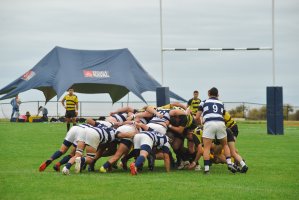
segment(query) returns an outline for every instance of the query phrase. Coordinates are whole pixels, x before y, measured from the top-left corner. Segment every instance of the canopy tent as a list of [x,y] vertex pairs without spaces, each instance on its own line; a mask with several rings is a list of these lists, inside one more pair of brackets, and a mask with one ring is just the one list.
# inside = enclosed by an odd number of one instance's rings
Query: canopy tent
[[[22,92],[32,89],[36,89],[42,91],[47,101],[48,101],[57,95],[58,100],[68,88],[72,86],[76,92],[92,94],[97,93],[109,93],[113,103],[119,100],[123,97],[130,91],[145,102],[141,94],[146,91],[156,91],[156,87],[161,87],[161,85],[147,73],[131,53],[128,49],[106,50],[79,50],[56,47],[41,60],[30,70],[20,77],[0,90],[0,95],[5,94],[0,100],[10,98]],[[170,97],[182,101],[186,100],[170,91]]]

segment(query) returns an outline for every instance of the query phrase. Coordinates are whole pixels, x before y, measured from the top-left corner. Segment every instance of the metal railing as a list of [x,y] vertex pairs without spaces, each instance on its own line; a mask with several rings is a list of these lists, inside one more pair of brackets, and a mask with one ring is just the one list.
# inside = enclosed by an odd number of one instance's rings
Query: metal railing
[[[134,108],[141,108],[147,104],[141,101],[132,101],[128,102],[122,101],[112,104],[111,101],[79,101],[79,110],[78,117],[91,117],[108,116],[110,112],[122,107],[126,106],[130,106]],[[224,102],[226,110],[228,110],[234,118],[238,118],[264,120],[266,119],[266,104],[249,102]],[[50,101],[45,105],[45,101],[26,101],[21,103],[20,108],[20,114],[25,114],[28,110],[31,115],[37,115],[39,106],[44,106],[48,109],[48,116],[58,118],[65,115],[65,110],[62,105],[60,101]],[[286,105],[284,108],[284,114],[285,120],[299,120],[299,107],[295,106]],[[12,111],[12,106],[8,103],[0,103],[0,118],[4,118],[9,119]],[[148,105],[156,105],[156,101],[147,101]]]

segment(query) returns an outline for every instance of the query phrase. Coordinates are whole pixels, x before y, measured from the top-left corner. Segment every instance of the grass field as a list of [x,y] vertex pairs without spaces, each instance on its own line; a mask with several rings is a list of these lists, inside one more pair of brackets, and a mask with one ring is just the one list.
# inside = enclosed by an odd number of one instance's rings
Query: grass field
[[[84,172],[80,174],[73,173],[69,176],[64,176],[53,171],[51,164],[42,174],[38,170],[40,163],[49,157],[54,151],[58,149],[65,135],[65,124],[27,123],[16,123],[0,122],[0,199],[103,199],[136,199],[140,200],[145,199],[219,199],[299,199],[299,126],[295,123],[285,126],[285,136],[271,136],[266,134],[266,123],[239,123],[240,133],[238,139],[237,147],[249,166],[248,174],[239,174],[233,175],[229,173],[225,165],[213,165],[209,176],[204,176],[202,172],[188,171],[173,171],[165,174],[162,161],[157,161],[155,172],[148,172],[146,168],[142,174],[132,177],[129,173],[118,170],[105,174]],[[97,163],[97,168],[106,160],[104,159]]]

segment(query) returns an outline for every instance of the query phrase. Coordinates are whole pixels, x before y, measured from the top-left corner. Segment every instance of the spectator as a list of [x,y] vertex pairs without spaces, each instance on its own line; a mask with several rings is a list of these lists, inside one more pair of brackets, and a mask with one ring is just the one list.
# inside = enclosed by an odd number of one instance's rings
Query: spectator
[[9,121],[13,121],[13,118],[16,118],[16,122],[17,122],[20,114],[19,111],[19,107],[21,103],[20,99],[19,98],[17,94],[16,97],[12,99],[10,103],[12,105],[12,109],[11,120]]
[[26,114],[26,122],[29,122],[29,119],[31,115],[29,111],[27,111]]
[[38,116],[41,111],[42,115],[42,119],[41,117],[42,121],[48,121],[48,117],[47,114],[48,116],[48,111],[46,107],[40,106],[38,110],[38,114],[37,114]]

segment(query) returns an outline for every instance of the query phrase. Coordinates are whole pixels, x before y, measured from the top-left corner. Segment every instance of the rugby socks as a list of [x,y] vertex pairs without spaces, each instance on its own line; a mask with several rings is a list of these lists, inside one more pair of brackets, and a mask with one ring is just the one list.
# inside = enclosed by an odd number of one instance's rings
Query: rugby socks
[[60,162],[59,160],[60,165],[62,165],[66,163],[70,160],[72,156],[70,155],[66,155],[68,156],[64,156],[61,160]]
[[50,165],[52,162],[52,160],[46,160],[45,164],[46,162],[46,166]]
[[231,157],[226,157],[226,161],[228,165],[232,165]]
[[69,131],[70,127],[70,123],[67,123],[67,131]]
[[71,168],[72,164],[70,163],[68,163],[64,166],[69,170]]
[[111,163],[108,161],[106,163],[105,162],[103,166],[105,169],[109,169],[111,167]]
[[84,166],[86,160],[85,157],[81,157],[81,167],[80,165],[82,171],[82,167]]
[[241,167],[244,167],[246,165],[243,159],[240,163]]
[[135,166],[138,168],[142,167],[143,164],[145,160],[145,157],[141,156],[138,156],[135,163]]
[[204,160],[204,171],[207,172],[209,171],[210,165],[210,160]]
[[52,160],[54,160],[58,158],[62,155],[62,152],[60,151],[56,151],[51,157]]

